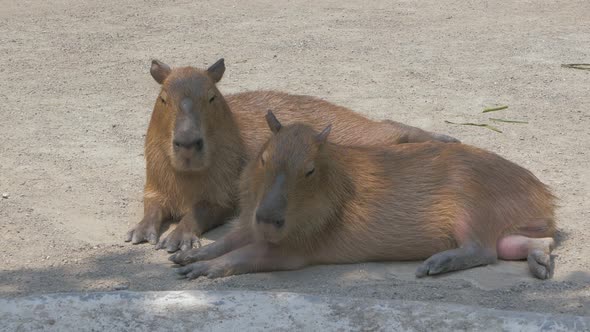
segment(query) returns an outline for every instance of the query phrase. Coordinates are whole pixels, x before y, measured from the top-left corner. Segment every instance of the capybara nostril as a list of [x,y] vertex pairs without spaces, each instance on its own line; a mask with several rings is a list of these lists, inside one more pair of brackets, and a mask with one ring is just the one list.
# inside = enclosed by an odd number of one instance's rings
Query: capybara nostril
[[280,228],[284,225],[285,221],[284,218],[279,218],[271,216],[268,216],[262,213],[258,212],[256,214],[256,219],[257,223],[262,224],[267,224],[275,226],[276,228]]
[[272,219],[265,215],[259,212],[257,212],[256,215],[256,219],[257,223],[262,224],[269,224],[273,222]]
[[195,143],[196,152],[197,151],[201,151],[203,147],[204,144],[203,139],[197,139]]

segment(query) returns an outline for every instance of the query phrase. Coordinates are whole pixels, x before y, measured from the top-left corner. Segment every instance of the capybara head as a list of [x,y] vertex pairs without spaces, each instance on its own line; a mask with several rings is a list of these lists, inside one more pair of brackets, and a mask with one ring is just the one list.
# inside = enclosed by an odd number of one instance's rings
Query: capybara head
[[310,226],[301,217],[303,211],[309,211],[319,205],[316,197],[322,182],[322,168],[324,164],[321,154],[322,148],[330,132],[331,126],[327,126],[321,133],[315,132],[311,127],[301,124],[295,124],[283,127],[270,110],[265,117],[273,135],[263,146],[254,165],[249,168],[255,207],[252,221],[256,236],[262,240],[277,244],[285,239],[299,236],[306,232]]
[[172,165],[177,171],[186,172],[201,171],[208,167],[213,143],[209,138],[211,129],[209,125],[216,113],[224,111],[225,103],[220,93],[216,87],[216,83],[221,79],[225,70],[224,60],[220,59],[206,70],[202,70],[191,67],[185,67],[172,69],[167,65],[157,60],[153,60],[150,71],[153,78],[162,85],[160,94],[156,103],[155,110],[161,112],[161,118],[166,119],[161,127],[165,149],[168,153]]

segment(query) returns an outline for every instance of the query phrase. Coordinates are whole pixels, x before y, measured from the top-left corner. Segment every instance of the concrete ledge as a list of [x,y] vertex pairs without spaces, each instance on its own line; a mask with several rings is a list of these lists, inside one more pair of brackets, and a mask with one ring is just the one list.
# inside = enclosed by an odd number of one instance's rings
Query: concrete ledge
[[0,329],[7,331],[184,331],[258,331],[262,330],[283,331],[337,331],[375,330],[408,331],[457,331],[461,330],[478,331],[590,331],[590,317],[573,316],[505,311],[438,303],[399,301],[384,301],[369,299],[312,296],[299,294],[237,291],[219,292],[197,291],[141,292],[122,292],[66,294],[57,294],[8,299],[0,299]]

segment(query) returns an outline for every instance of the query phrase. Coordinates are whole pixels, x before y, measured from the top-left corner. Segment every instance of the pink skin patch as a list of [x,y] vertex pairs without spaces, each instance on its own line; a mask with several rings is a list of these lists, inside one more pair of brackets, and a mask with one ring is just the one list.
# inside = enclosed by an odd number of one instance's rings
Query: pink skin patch
[[497,243],[497,251],[499,259],[510,260],[519,260],[526,259],[528,255],[530,246],[530,242],[531,238],[519,235],[511,235],[501,238]]
[[533,250],[539,250],[547,254],[551,252],[555,243],[553,239],[549,237],[541,238],[533,238],[520,235],[510,235],[502,238],[497,242],[497,251],[499,259],[510,260],[517,260],[526,259]]

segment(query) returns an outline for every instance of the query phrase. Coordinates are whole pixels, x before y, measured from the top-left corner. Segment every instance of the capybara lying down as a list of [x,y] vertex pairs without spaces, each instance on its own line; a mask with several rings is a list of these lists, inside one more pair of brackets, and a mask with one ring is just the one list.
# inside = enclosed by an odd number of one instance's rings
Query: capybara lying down
[[[146,181],[144,192],[144,218],[126,234],[126,241],[137,243],[147,241],[171,252],[191,248],[196,236],[219,225],[236,213],[239,175],[246,161],[254,156],[269,136],[264,119],[265,110],[272,107],[286,123],[298,121],[308,123],[318,130],[330,123],[338,125],[332,136],[333,142],[345,144],[389,144],[435,140],[447,142],[459,142],[452,137],[433,133],[391,121],[378,122],[370,120],[348,109],[316,98],[269,91],[246,92],[224,97],[215,85],[223,76],[225,69],[224,60],[220,59],[206,70],[189,67],[171,69],[168,65],[156,60],[152,61],[151,75],[161,86],[152,114],[145,141]],[[179,220],[179,224],[167,238],[160,239],[162,222],[170,219]]]
[[283,127],[270,111],[267,116],[268,124],[274,134],[263,146],[256,158],[249,162],[241,177],[241,211],[239,220],[223,238],[212,244],[171,256],[170,260],[183,266],[177,272],[191,279],[201,276],[215,277],[254,272],[298,269],[311,264],[330,264],[374,261],[425,260],[415,273],[418,277],[433,275],[495,263],[497,259],[516,260],[527,259],[532,275],[542,279],[549,278],[553,273],[550,257],[555,230],[554,215],[554,198],[546,186],[527,170],[490,152],[462,144],[424,143],[366,147],[340,145],[327,141],[331,129],[330,125],[319,133],[306,124],[292,124]]

